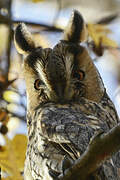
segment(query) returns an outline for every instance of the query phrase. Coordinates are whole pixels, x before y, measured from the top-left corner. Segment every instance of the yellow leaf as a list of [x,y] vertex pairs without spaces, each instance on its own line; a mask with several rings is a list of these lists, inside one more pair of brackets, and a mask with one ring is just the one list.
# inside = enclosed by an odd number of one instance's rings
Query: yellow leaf
[[6,149],[5,145],[3,148],[2,146],[2,152],[0,149],[0,166],[1,170],[6,172],[10,174],[14,173],[12,172],[14,171],[12,166],[11,165],[10,161],[9,160],[9,155],[8,146]]
[[0,164],[1,170],[6,172],[9,175],[6,180],[14,180],[12,179],[19,180],[23,180],[23,178],[20,172],[23,171],[24,166],[25,154],[27,143],[27,137],[25,135],[19,134],[18,134],[11,140],[6,137],[8,136],[4,136],[6,141],[6,146],[1,147],[0,150]]
[[108,34],[112,33],[110,29],[109,29],[104,25],[96,24],[92,24],[93,28],[95,28],[95,31],[99,33],[104,33]]
[[1,180],[19,180],[23,180],[23,178],[22,175],[20,179],[17,178],[17,179],[16,178],[16,176],[10,176],[6,178],[2,178]]
[[114,40],[110,40],[112,39],[105,37],[107,36],[103,36],[102,41],[103,44],[107,46],[114,47],[112,48],[117,48],[118,45],[117,44]]
[[88,27],[87,25],[89,35],[92,39],[93,40],[95,45],[97,48],[103,46],[101,45],[112,47],[117,47],[117,43],[113,40],[112,40],[106,36],[112,32],[106,27],[106,26],[98,24],[88,24]]
[[3,94],[3,98],[8,102],[12,102],[19,103],[20,101],[20,95],[19,94],[15,92],[10,90],[6,90]]
[[96,29],[95,29],[93,24],[88,24],[88,27],[87,25],[89,36],[91,37],[97,47],[99,44],[99,35],[100,34],[96,33]]
[[27,145],[27,139],[25,135],[21,134],[17,134],[13,139],[11,143],[12,147],[13,147],[16,158],[16,162],[17,166],[21,172],[22,171],[23,171],[24,164],[25,158],[26,149]]
[[33,0],[31,1],[35,3],[45,1],[43,0]]

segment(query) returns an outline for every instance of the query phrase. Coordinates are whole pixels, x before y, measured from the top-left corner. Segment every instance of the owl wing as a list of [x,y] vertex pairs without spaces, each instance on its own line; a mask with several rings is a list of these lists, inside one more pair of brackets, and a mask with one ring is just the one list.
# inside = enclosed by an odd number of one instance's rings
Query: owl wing
[[[58,108],[52,108],[52,112],[47,109],[46,113],[42,113],[41,122],[41,129],[43,136],[47,138],[49,142],[50,141],[52,142],[59,143],[65,150],[65,143],[67,147],[71,145],[71,149],[70,151],[72,152],[77,150],[80,154],[84,152],[86,149],[92,136],[93,136],[95,132],[101,129],[105,132],[109,130],[109,126],[105,118],[107,119],[107,117],[105,113],[103,113],[103,109],[101,109],[98,105],[99,109],[99,115],[98,113],[99,118],[97,117],[97,113],[91,116],[91,112],[87,113],[82,111],[79,105],[77,110],[72,107]],[[68,151],[69,147],[68,149],[65,151]]]
[[[54,142],[58,144],[66,154],[64,157],[62,164],[62,170],[63,172],[73,164],[76,159],[77,159],[83,154],[87,147],[89,143],[92,136],[100,129],[104,131],[108,131],[109,130],[109,126],[105,120],[103,123],[103,120],[91,115],[85,114],[83,112],[75,113],[71,112],[70,115],[67,114],[66,118],[62,121],[63,120],[59,121],[58,119],[56,126],[54,121],[53,119],[53,124],[48,127],[44,124],[44,133],[45,137],[51,142]],[[118,180],[119,178],[116,165],[112,159],[111,159],[109,160],[108,160],[96,171],[94,175],[96,180],[96,176],[99,180],[108,179],[114,179]],[[61,122],[63,122],[64,123],[60,124],[59,123]],[[116,156],[114,157],[114,161]]]

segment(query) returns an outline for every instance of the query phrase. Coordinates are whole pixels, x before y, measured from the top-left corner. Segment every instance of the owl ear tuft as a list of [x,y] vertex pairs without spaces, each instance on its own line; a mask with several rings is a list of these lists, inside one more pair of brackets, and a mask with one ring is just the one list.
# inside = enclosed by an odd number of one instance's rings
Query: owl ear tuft
[[87,36],[86,26],[83,18],[81,14],[76,10],[74,10],[69,21],[67,26],[65,30],[64,31],[64,40],[74,43],[78,43],[82,42],[86,40]]
[[24,23],[20,23],[16,28],[14,35],[14,40],[15,46],[17,50],[20,54],[26,54],[30,52],[34,49],[35,49],[35,44],[34,42],[31,34],[28,30],[25,24]]

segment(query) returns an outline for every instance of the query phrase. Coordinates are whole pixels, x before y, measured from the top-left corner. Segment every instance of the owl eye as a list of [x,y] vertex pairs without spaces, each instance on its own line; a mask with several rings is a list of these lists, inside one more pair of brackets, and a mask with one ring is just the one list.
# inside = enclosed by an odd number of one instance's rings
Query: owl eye
[[85,72],[81,70],[80,70],[76,72],[75,72],[73,76],[75,77],[73,78],[76,78],[81,81],[83,80],[85,76]]
[[42,84],[41,80],[40,79],[36,79],[34,83],[34,87],[36,90],[40,90],[40,88]]

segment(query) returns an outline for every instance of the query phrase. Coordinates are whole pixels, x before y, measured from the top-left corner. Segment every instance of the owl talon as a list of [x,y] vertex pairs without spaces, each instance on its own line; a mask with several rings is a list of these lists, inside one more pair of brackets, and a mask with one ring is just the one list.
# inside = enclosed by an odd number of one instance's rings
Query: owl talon
[[64,175],[65,170],[69,168],[73,165],[73,161],[67,156],[65,156],[62,162],[62,170]]
[[49,172],[50,176],[54,178],[55,180],[60,174],[60,173],[50,169]]

